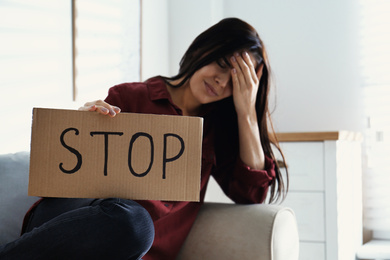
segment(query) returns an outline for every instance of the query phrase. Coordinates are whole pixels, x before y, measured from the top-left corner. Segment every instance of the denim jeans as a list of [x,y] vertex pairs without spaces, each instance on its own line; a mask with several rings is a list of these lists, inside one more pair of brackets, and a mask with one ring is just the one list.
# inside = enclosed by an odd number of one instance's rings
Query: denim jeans
[[105,259],[109,260],[132,259],[140,259],[151,247],[154,237],[154,226],[149,214],[144,208],[134,201],[113,198],[109,199],[79,199],[45,198],[36,208],[29,220],[26,232],[18,239],[5,245],[0,246],[0,260],[64,259],[70,260],[85,259]]

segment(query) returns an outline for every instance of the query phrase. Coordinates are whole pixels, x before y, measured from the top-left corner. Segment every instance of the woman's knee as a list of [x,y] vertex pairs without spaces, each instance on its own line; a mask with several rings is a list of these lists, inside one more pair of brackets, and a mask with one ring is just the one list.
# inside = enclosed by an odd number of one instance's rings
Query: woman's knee
[[113,234],[120,242],[117,243],[125,247],[137,248],[137,249],[146,253],[150,248],[154,239],[154,227],[153,222],[148,212],[144,208],[134,201],[112,198],[114,199],[104,199],[99,204],[102,210],[110,219],[110,226],[115,230],[115,234]]

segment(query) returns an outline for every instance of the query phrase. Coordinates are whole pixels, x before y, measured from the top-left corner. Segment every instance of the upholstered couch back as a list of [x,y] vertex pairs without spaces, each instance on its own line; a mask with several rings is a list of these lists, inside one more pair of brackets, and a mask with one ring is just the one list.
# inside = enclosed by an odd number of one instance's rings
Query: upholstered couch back
[[19,152],[14,154],[4,154],[0,155],[0,244],[4,244],[14,240],[19,237],[24,216],[26,212],[36,200],[40,199],[36,197],[30,197],[27,195],[28,191],[29,158],[29,152]]

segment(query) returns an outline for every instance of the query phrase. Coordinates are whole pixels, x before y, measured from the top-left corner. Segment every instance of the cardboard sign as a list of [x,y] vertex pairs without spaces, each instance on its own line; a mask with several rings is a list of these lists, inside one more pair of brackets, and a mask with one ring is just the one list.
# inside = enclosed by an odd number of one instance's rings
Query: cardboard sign
[[147,200],[199,201],[201,170],[201,147],[202,141],[203,119],[196,117],[174,116],[144,114],[122,113],[113,118],[93,112],[66,110],[34,108],[33,113],[29,186],[28,195],[33,196],[52,197],[87,198],[98,198],[117,197],[129,199]]

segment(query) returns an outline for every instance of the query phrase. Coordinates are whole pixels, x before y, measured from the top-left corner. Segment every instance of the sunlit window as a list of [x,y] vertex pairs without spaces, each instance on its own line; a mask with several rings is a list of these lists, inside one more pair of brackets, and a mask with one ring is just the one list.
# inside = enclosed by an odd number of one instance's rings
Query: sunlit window
[[[0,101],[2,106],[0,134],[0,153],[6,153],[24,150],[29,150],[31,131],[32,107],[39,107],[76,109],[85,102],[105,98],[109,87],[127,81],[140,81],[140,0],[63,0],[59,1],[47,0],[0,0]],[[72,20],[75,26],[72,31]]]
[[31,129],[32,106],[59,107],[68,106],[68,102],[71,102],[72,92],[70,87],[72,81],[71,64],[71,30],[70,1],[32,0],[1,0],[0,5],[0,86],[1,91],[0,100],[2,111],[0,134],[0,152],[5,153],[29,149]]
[[75,18],[76,32],[75,36],[76,44],[76,96],[76,100],[83,101],[88,101],[105,98],[109,87],[123,82],[134,81],[140,81],[140,0],[117,0],[113,1],[91,0],[77,0],[75,3]]

